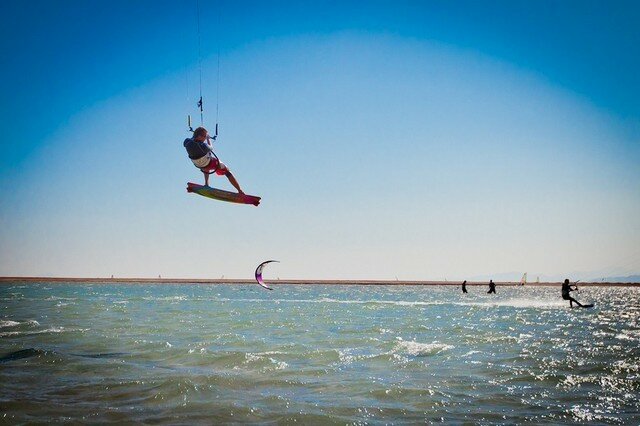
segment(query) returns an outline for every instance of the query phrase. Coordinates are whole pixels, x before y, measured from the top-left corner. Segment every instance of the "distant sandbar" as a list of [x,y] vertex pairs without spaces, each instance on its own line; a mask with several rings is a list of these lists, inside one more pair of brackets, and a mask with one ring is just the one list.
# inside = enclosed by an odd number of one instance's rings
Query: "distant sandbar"
[[[256,284],[254,279],[195,279],[173,278],[111,278],[89,277],[0,277],[0,284],[6,284],[18,282],[30,283],[77,283],[106,284],[113,283],[136,284]],[[284,279],[280,280],[265,280],[266,283],[277,285],[364,285],[427,286],[460,286],[462,281],[428,281],[406,280],[350,280],[328,279],[317,280],[303,279]],[[579,282],[579,286],[628,287],[640,287],[640,283],[591,282]],[[559,286],[561,282],[537,282],[535,283],[528,283],[524,286]],[[483,281],[467,282],[467,286],[486,286],[489,282]],[[519,282],[496,282],[497,286],[520,286]]]

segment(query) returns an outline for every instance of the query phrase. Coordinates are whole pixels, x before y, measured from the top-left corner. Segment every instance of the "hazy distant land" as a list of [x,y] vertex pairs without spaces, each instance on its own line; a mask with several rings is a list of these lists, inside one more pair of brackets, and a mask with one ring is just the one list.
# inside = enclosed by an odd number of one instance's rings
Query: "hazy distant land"
[[[145,283],[174,284],[255,284],[256,280],[243,278],[239,279],[226,278],[214,279],[158,278],[92,277],[0,277],[0,284],[5,284],[19,282],[76,283],[122,283],[126,284]],[[264,281],[269,284],[324,285],[391,285],[414,286],[432,286],[443,285],[460,286],[462,281],[431,281],[409,280],[356,280],[322,279],[317,280],[303,279],[272,279]],[[580,281],[578,286],[614,286],[629,287],[640,286],[640,280],[636,282],[612,282],[604,281],[584,282]],[[528,282],[525,286],[552,286],[561,285],[561,282]],[[495,281],[496,286],[519,286],[521,282],[511,281]],[[488,286],[488,281],[467,281],[467,286]]]

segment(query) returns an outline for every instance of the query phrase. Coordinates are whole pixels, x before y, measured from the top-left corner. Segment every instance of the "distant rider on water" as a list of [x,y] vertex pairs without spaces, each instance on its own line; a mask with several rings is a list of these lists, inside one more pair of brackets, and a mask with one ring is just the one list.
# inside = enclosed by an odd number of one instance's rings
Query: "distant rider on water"
[[570,296],[570,292],[576,290],[577,290],[577,285],[571,285],[569,281],[569,279],[565,279],[563,284],[562,285],[562,298],[565,300],[569,300],[570,302],[570,307],[574,307],[573,306],[574,301],[578,306],[583,307],[585,306],[572,297]]

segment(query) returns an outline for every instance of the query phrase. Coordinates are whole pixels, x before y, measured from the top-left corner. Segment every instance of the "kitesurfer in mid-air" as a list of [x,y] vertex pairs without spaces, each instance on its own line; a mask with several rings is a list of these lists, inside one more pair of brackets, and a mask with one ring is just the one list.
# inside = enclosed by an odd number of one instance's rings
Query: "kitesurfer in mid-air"
[[578,306],[582,307],[586,307],[572,297],[570,296],[570,292],[576,290],[577,290],[577,286],[575,284],[573,285],[570,284],[569,279],[565,279],[563,284],[562,285],[562,298],[565,300],[569,300],[570,302],[570,307],[574,307],[573,306],[574,301]]
[[468,293],[466,286],[467,281],[465,280],[462,284],[462,292],[464,293]]
[[492,294],[496,294],[496,289],[495,283],[491,280],[490,279],[489,286],[489,291],[487,293],[489,294],[494,293]]
[[239,194],[244,194],[235,178],[228,168],[221,162],[218,159],[213,152],[211,144],[211,139],[207,130],[203,127],[199,127],[194,130],[192,138],[186,138],[183,144],[187,151],[189,157],[195,166],[199,168],[203,173],[205,178],[205,186],[208,186],[209,174],[216,172],[217,175],[225,175],[231,184],[235,187]]

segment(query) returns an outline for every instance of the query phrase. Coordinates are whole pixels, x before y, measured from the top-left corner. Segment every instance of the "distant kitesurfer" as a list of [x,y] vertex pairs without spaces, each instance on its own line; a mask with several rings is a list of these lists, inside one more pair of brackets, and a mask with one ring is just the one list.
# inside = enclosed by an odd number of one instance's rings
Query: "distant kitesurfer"
[[462,284],[462,292],[464,293],[468,293],[466,286],[467,281],[465,280]]
[[570,292],[576,290],[577,290],[577,286],[575,284],[573,285],[570,284],[569,279],[565,279],[563,284],[562,285],[562,298],[565,300],[569,300],[570,302],[570,307],[574,307],[573,306],[574,301],[578,306],[582,307],[586,307],[583,305],[575,299],[570,296]]
[[207,130],[203,127],[199,127],[194,130],[192,138],[186,138],[183,144],[187,151],[189,157],[195,166],[203,172],[205,180],[205,186],[208,186],[209,174],[214,172],[218,175],[225,175],[231,184],[235,187],[239,194],[244,194],[235,178],[228,168],[221,162],[218,159],[213,152],[210,137]]
[[491,280],[490,279],[489,286],[489,291],[487,293],[489,294],[494,293],[492,294],[496,294],[495,285],[495,283]]

